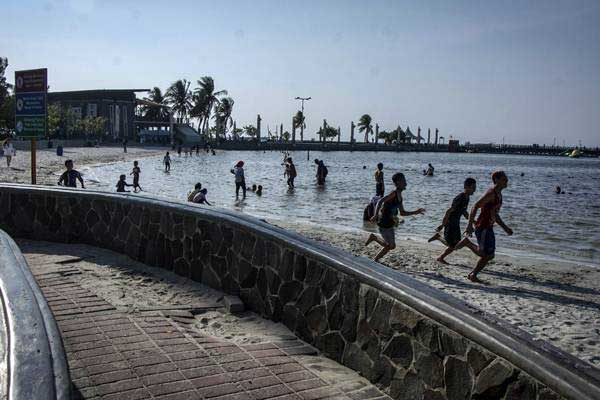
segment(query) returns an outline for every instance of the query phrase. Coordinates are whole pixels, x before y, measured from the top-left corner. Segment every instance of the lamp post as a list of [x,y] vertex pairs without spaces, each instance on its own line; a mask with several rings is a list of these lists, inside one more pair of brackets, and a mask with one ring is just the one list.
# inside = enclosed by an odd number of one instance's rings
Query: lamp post
[[303,120],[302,121],[300,125],[300,129],[301,143],[303,140],[304,120],[304,101],[307,101],[311,99],[311,97],[295,97],[296,100],[301,100],[301,111]]

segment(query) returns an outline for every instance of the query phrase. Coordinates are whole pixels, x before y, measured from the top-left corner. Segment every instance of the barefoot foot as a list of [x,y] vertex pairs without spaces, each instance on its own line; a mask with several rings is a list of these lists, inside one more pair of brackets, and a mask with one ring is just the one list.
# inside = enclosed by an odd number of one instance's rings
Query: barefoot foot
[[475,283],[485,284],[485,282],[479,279],[475,274],[471,273],[466,277],[469,279],[469,280]]
[[365,243],[365,246],[368,246],[371,242],[375,240],[375,236],[372,234],[370,234],[370,235]]
[[439,239],[440,238],[440,234],[437,232],[427,240],[429,241],[427,242],[431,242]]
[[438,257],[436,260],[436,261],[446,265],[451,265],[446,261],[445,260],[445,259],[441,257]]

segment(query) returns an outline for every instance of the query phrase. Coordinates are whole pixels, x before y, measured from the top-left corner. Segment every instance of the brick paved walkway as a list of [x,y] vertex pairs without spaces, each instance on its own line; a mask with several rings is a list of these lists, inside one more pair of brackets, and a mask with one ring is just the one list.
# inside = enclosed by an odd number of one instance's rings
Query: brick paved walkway
[[373,386],[358,381],[332,385],[327,383],[300,362],[298,356],[316,353],[312,347],[297,339],[240,346],[225,340],[204,335],[192,327],[194,316],[185,312],[164,312],[156,311],[128,313],[118,310],[110,303],[78,285],[74,276],[81,273],[74,263],[49,263],[47,258],[25,253],[29,264],[59,324],[67,354],[73,386],[73,399],[170,399],[213,399],[217,400],[270,399],[389,399]]

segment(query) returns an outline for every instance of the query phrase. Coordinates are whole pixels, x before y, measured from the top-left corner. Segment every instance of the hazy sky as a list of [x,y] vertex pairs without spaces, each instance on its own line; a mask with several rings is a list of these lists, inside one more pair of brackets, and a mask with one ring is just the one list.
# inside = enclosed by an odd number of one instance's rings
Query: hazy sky
[[183,77],[194,82],[205,74],[214,77],[218,89],[227,89],[235,101],[234,114],[238,126],[254,122],[260,112],[265,129],[282,123],[290,130],[292,114],[300,108],[295,96],[313,96],[305,108],[309,132],[312,136],[325,117],[330,125],[342,127],[343,138],[349,137],[349,122],[368,112],[383,130],[409,125],[414,134],[420,124],[426,134],[427,128],[439,128],[442,136],[453,135],[463,141],[501,143],[503,135],[507,143],[558,143],[600,145],[600,1],[414,1],[227,1],[172,1],[85,0],[57,1],[1,0],[0,56],[9,57],[8,79],[12,82],[14,70],[47,67],[52,91],[105,88],[150,88],[157,85],[164,90],[175,80]]

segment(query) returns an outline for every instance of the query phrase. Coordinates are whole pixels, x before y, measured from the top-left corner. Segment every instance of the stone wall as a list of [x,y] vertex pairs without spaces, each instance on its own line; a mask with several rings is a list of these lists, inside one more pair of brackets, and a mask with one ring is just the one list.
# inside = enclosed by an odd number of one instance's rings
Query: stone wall
[[0,227],[14,236],[42,240],[83,243],[110,249],[149,265],[165,268],[228,293],[238,295],[249,308],[267,318],[283,323],[300,337],[320,349],[325,355],[357,371],[386,390],[394,399],[600,399],[599,371],[545,343],[536,342],[523,332],[495,323],[442,292],[372,262],[314,242],[247,216],[136,196],[12,185],[0,185]]

